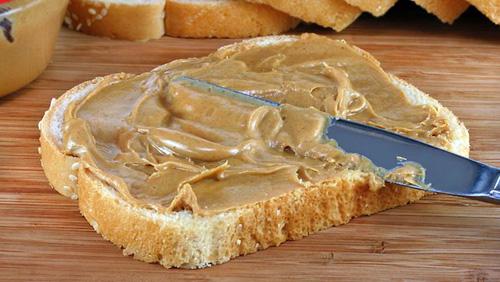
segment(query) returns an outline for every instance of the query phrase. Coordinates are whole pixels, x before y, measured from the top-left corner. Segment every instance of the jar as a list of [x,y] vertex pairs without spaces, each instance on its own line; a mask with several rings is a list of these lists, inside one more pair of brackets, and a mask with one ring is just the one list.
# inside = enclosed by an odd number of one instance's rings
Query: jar
[[16,91],[35,79],[46,67],[49,63],[69,0],[0,0],[0,35],[0,96]]

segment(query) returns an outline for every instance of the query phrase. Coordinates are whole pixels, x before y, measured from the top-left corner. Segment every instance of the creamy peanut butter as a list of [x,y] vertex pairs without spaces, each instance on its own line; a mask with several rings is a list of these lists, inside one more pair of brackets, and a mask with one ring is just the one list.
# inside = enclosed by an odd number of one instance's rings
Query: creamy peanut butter
[[[170,212],[187,209],[201,215],[211,214],[254,203],[339,176],[352,170],[361,170],[370,175],[373,190],[382,187],[384,182],[370,161],[356,154],[347,154],[322,137],[328,115],[347,118],[385,128],[424,140],[435,145],[445,145],[449,132],[448,125],[432,105],[415,105],[395,86],[376,60],[343,42],[313,35],[304,35],[286,43],[228,49],[222,49],[207,57],[176,61],[154,71],[98,88],[81,101],[71,104],[65,114],[64,145],[68,154],[79,156],[87,165],[90,172],[111,186],[130,203],[160,211]],[[194,88],[174,81],[180,75],[187,75],[282,103],[280,108],[257,105]]]

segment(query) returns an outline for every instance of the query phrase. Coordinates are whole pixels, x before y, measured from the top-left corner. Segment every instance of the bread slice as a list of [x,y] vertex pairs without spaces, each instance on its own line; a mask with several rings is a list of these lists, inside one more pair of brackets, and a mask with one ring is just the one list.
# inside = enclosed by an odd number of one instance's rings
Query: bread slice
[[299,20],[265,5],[248,3],[240,0],[122,0],[72,0],[69,4],[65,22],[69,28],[89,34],[113,38],[142,41],[159,38],[166,32],[170,36],[199,38],[214,37],[224,37],[228,38],[251,37],[281,33],[293,28],[298,24]]
[[344,1],[351,5],[359,8],[364,11],[371,13],[374,16],[379,17],[383,15],[392,7],[393,7],[397,0],[346,0]]
[[341,31],[351,24],[362,12],[359,8],[352,6],[341,0],[310,0],[306,1],[298,0],[246,0],[255,3],[267,4],[276,9],[298,18],[306,22],[318,24],[322,26],[332,28],[336,31]]
[[429,13],[433,14],[436,16],[444,23],[452,24],[469,6],[468,2],[464,0],[411,0],[418,5],[425,9]]
[[166,5],[166,11],[165,26],[167,35],[179,37],[204,38],[208,37],[227,38],[233,38],[252,37],[264,35],[269,35],[281,33],[293,28],[299,23],[299,20],[284,13],[276,10],[266,5],[250,3],[240,0],[167,0]]
[[65,20],[66,24],[69,28],[89,34],[94,35],[120,39],[142,41],[159,38],[164,35],[164,14],[165,0],[71,0],[69,4]]
[[498,0],[466,0],[474,6],[485,15],[494,23],[498,25],[500,25],[500,1]]
[[[122,73],[94,79],[73,88],[53,102],[40,123],[41,163],[51,185],[62,194],[78,200],[81,213],[98,233],[122,248],[124,255],[132,255],[137,259],[148,262],[158,262],[166,267],[199,268],[225,262],[234,257],[251,253],[280,244],[285,241],[299,239],[312,233],[336,225],[344,224],[354,217],[371,214],[415,201],[424,196],[424,192],[390,185],[377,189],[369,189],[370,176],[366,173],[352,169],[339,177],[294,190],[286,194],[247,206],[240,207],[209,216],[199,216],[187,211],[160,213],[130,204],[112,187],[94,174],[88,165],[80,162],[79,157],[63,154],[62,142],[63,118],[70,104],[83,99],[96,89],[136,76]],[[412,103],[433,105],[437,109],[437,113],[448,122],[450,130],[446,149],[467,157],[469,150],[468,133],[463,124],[447,109],[432,98],[395,76],[391,76],[392,83],[404,92]],[[286,44],[301,39],[296,36],[271,36],[248,40],[220,48],[216,56],[222,58],[229,53],[247,49]],[[172,68],[187,66],[197,58],[175,61],[155,69],[155,73],[168,74]],[[363,56],[371,56],[360,49],[355,49]]]

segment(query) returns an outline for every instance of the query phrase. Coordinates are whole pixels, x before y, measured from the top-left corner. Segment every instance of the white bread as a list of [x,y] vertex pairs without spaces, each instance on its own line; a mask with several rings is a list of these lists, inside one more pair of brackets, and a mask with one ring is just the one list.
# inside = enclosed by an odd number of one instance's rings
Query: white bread
[[[135,76],[130,74],[116,74],[103,78],[97,78],[75,87],[53,102],[40,123],[41,161],[47,177],[52,186],[62,194],[78,200],[80,211],[97,232],[123,249],[123,254],[148,262],[158,262],[166,267],[199,268],[225,262],[234,257],[281,244],[286,240],[294,240],[331,226],[347,223],[352,217],[371,214],[415,201],[424,196],[425,192],[393,186],[387,186],[374,191],[369,189],[367,174],[357,171],[353,171],[340,177],[316,184],[306,189],[299,188],[290,193],[245,207],[238,208],[212,216],[195,216],[187,211],[165,214],[160,214],[150,210],[133,206],[124,200],[107,184],[93,175],[77,158],[63,154],[61,149],[62,117],[69,103],[83,98],[95,88]],[[448,121],[451,130],[448,150],[466,156],[469,151],[469,140],[467,130],[450,111],[433,99],[412,86],[393,76],[392,81],[416,104],[432,104],[438,109],[438,113]],[[298,39],[292,36],[274,36],[248,40],[221,48],[220,52],[278,44]],[[157,68],[153,71],[169,70],[169,65],[186,63],[190,60],[179,60]],[[360,50],[364,56],[371,56]]]
[[279,34],[295,27],[299,22],[299,20],[284,13],[276,10],[266,5],[250,3],[240,0],[167,0],[165,11],[166,9],[165,26],[167,35],[179,37],[204,38],[206,37],[229,38],[255,37],[255,36]]
[[344,1],[351,5],[359,8],[364,11],[368,12],[377,17],[379,17],[383,15],[392,7],[393,7],[397,0],[346,0]]
[[500,25],[500,0],[466,0],[474,6],[485,15],[494,23],[498,25]]
[[[341,31],[355,21],[363,10],[377,17],[383,16],[398,0],[245,0],[176,0],[70,0],[65,22],[69,28],[89,34],[113,38],[144,41],[161,37],[165,34],[178,37],[199,38],[215,37],[222,38],[238,38],[277,34],[285,32],[295,27],[301,20]],[[496,24],[500,24],[500,0],[422,0],[411,0],[428,12],[435,15],[444,23],[452,24],[468,7],[470,2]]]
[[120,39],[143,41],[159,38],[165,34],[180,37],[191,37],[195,38],[218,37],[235,38],[277,34],[293,28],[299,23],[298,19],[265,5],[249,3],[241,0],[135,0],[128,1],[121,0],[71,0],[68,9],[65,19],[65,23],[69,28],[89,34]]
[[350,5],[342,0],[310,0],[306,1],[300,0],[246,0],[255,3],[267,4],[276,9],[298,18],[306,22],[319,24],[319,25],[332,28],[336,31],[341,31],[355,21],[362,11],[358,8]]
[[423,8],[429,13],[433,14],[437,17],[444,23],[452,24],[469,6],[469,3],[464,0],[411,0]]
[[165,0],[71,0],[69,4],[65,20],[66,24],[69,28],[89,34],[113,38],[140,41],[159,38],[164,35],[164,14]]

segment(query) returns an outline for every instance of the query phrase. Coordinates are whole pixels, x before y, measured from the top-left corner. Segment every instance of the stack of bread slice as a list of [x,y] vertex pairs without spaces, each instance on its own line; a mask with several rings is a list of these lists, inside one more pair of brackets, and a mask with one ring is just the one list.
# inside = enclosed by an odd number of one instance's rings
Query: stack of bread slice
[[71,0],[65,22],[69,28],[89,34],[114,38],[142,41],[159,38],[166,34],[171,36],[200,38],[207,37],[215,37],[238,38],[282,33],[293,28],[299,23],[298,19],[276,10],[269,6],[260,4],[255,4],[238,0]]
[[[356,20],[365,11],[377,17],[384,15],[398,0],[71,0],[65,21],[68,27],[85,33],[113,38],[143,41],[158,38],[164,35],[194,38],[240,38],[279,34],[294,28],[300,21],[317,24],[340,32]],[[437,17],[444,23],[452,24],[471,4],[488,17],[494,24],[500,24],[500,0],[411,0],[416,4]]]

